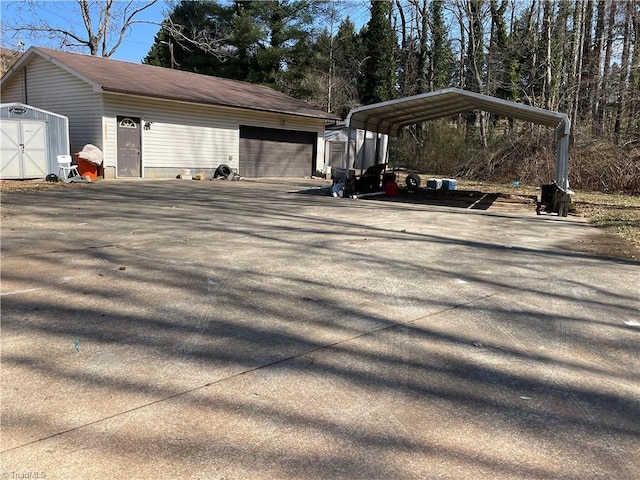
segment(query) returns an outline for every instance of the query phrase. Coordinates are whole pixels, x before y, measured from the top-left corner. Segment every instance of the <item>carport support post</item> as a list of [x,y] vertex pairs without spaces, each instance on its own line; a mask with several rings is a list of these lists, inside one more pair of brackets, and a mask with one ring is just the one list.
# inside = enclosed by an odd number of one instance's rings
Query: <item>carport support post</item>
[[564,118],[556,129],[556,175],[555,182],[560,191],[558,191],[554,199],[553,210],[563,217],[567,217],[570,201],[570,196],[568,172],[568,157],[569,143],[570,123],[568,117]]
[[556,182],[558,186],[564,190],[569,190],[568,167],[568,152],[569,136],[561,136],[557,141],[557,147],[556,158],[557,162],[556,169]]

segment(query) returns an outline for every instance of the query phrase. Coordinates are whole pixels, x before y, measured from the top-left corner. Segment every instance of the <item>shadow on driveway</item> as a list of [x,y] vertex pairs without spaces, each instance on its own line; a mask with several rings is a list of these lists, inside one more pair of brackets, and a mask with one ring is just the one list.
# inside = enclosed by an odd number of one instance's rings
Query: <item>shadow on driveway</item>
[[2,195],[2,471],[38,471],[48,476],[159,478],[567,478],[638,478],[637,440],[640,430],[637,262],[602,258],[557,247],[594,234],[594,228],[578,220],[494,211],[475,211],[436,205],[340,200],[324,196],[295,194],[301,185],[273,182],[100,182],[84,188]]

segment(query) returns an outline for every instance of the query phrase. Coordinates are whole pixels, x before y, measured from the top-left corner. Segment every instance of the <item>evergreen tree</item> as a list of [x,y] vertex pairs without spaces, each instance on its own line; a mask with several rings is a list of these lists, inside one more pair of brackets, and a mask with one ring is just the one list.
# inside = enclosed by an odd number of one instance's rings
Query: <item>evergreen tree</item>
[[366,55],[361,34],[356,32],[354,23],[347,17],[340,25],[334,41],[334,53],[333,57],[334,63],[333,74],[334,72],[333,106],[332,111],[345,118],[351,108],[358,106],[363,103],[358,92],[358,80],[361,73],[361,67],[365,62]]
[[309,66],[312,53],[310,48],[313,38],[313,15],[318,9],[318,3],[305,0],[237,1],[228,4],[210,0],[197,2],[184,0],[176,5],[170,16],[165,22],[144,62],[171,68],[171,51],[173,51],[174,66],[183,70],[263,84],[291,94],[304,92],[301,80]]
[[490,0],[490,9],[492,21],[492,27],[490,51],[490,55],[493,65],[492,71],[494,84],[491,93],[500,98],[512,101],[516,100],[518,96],[517,87],[517,60],[511,47],[507,29],[506,21],[504,17],[506,9],[508,5],[508,0],[503,0],[499,5],[497,0]]
[[482,17],[483,0],[466,0],[466,5],[468,18],[469,32],[469,39],[467,47],[467,54],[465,74],[465,87],[474,92],[483,92],[484,83],[483,78],[485,63],[484,40],[484,33]]
[[188,71],[203,74],[235,78],[233,66],[228,63],[229,59],[235,55],[236,49],[233,45],[232,30],[233,6],[223,6],[214,1],[206,1],[196,2],[184,0],[174,6],[174,10],[164,22],[147,56],[143,59],[143,63]]
[[392,6],[391,2],[371,0],[371,18],[363,35],[363,39],[366,56],[362,67],[361,90],[361,98],[364,104],[370,104],[388,100],[395,97],[395,56],[396,44],[394,32],[391,23],[391,16]]
[[430,12],[432,28],[431,51],[430,86],[432,90],[438,90],[448,87],[451,79],[451,75],[453,68],[453,56],[447,35],[447,30],[444,18],[444,0],[433,0],[430,6]]

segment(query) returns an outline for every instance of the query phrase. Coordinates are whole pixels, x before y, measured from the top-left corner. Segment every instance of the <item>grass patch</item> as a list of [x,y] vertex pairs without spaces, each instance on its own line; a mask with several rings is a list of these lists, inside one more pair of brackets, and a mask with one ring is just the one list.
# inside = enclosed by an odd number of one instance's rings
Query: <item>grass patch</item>
[[627,195],[607,194],[596,192],[586,192],[578,191],[573,199],[577,212],[595,224],[620,235],[627,241],[640,248],[640,197]]

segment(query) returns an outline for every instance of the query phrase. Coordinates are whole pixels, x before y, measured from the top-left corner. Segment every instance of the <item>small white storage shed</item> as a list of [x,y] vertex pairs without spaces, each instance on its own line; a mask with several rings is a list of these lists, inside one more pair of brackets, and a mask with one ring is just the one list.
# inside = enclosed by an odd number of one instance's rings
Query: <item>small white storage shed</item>
[[[378,157],[378,164],[386,163],[388,159],[388,136],[371,131],[357,130],[354,129],[350,131],[342,122],[337,125],[325,128],[325,167],[338,168],[347,168],[347,156],[349,155],[353,161],[349,167],[363,170],[376,164],[376,154]],[[351,139],[350,146],[351,150],[348,154],[347,145],[347,135],[351,133]]]
[[0,179],[23,179],[44,178],[49,174],[58,172],[57,155],[69,154],[69,123],[67,117],[20,103],[0,104]]

